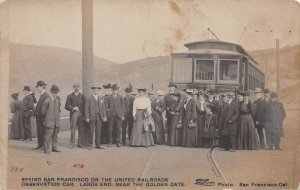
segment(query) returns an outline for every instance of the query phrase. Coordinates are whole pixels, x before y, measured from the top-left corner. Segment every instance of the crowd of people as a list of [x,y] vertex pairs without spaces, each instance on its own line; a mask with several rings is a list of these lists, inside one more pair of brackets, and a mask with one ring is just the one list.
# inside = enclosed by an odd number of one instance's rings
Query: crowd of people
[[[281,150],[280,139],[283,135],[283,122],[285,118],[285,111],[282,103],[277,100],[277,94],[266,89],[262,90],[258,88],[255,89],[255,99],[253,103],[249,98],[249,92],[220,92],[216,90],[186,89],[178,90],[176,85],[169,85],[169,91],[166,95],[160,90],[155,92],[144,88],[133,89],[132,85],[124,89],[125,96],[120,95],[120,87],[116,84],[108,84],[101,86],[91,86],[92,96],[86,97],[81,93],[79,84],[73,84],[74,91],[67,96],[65,107],[70,113],[70,149],[74,147],[92,149],[103,149],[105,144],[108,148],[114,145],[119,147],[128,145],[134,147],[146,147],[166,144],[170,146],[213,148],[217,146],[226,151],[266,149],[270,150],[274,149]],[[31,126],[31,120],[35,117],[36,123],[38,144],[36,148],[42,150],[46,153],[55,152],[60,152],[57,145],[60,123],[61,101],[58,95],[59,91],[58,85],[52,85],[48,94],[47,85],[44,81],[37,81],[36,90],[40,95],[37,101],[29,86],[24,87],[24,97],[22,101],[18,101],[18,93],[12,94],[11,112],[13,113],[12,126],[12,138],[27,141],[32,141]],[[78,131],[77,144],[75,141],[76,131]]]

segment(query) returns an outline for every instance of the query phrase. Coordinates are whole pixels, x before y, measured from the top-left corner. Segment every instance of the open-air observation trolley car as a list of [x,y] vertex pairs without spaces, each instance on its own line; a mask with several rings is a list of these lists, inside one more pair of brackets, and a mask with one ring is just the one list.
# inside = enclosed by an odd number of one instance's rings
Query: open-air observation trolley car
[[171,77],[170,84],[175,84],[179,89],[192,88],[206,90],[211,90],[221,92],[236,92],[237,90],[244,91],[248,91],[252,94],[253,90],[256,88],[264,89],[265,85],[265,75],[257,66],[258,64],[240,45],[223,41],[210,40],[206,41],[199,41],[185,44],[189,51],[178,53],[172,53]]

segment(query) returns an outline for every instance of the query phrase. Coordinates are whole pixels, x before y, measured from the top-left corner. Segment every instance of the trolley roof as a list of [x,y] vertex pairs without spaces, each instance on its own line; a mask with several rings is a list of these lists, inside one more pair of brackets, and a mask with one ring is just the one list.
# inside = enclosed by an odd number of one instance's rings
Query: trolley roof
[[223,41],[215,40],[207,40],[205,41],[198,41],[184,44],[188,49],[188,51],[179,53],[173,53],[174,55],[179,54],[227,54],[238,55],[242,55],[249,59],[256,64],[258,64],[244,49],[243,47],[237,44],[232,43]]

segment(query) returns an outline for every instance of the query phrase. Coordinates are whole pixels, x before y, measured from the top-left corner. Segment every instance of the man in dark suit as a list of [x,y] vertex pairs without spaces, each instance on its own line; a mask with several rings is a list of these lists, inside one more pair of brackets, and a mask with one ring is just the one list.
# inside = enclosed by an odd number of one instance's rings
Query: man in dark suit
[[85,99],[84,95],[80,93],[80,85],[78,84],[74,84],[73,87],[74,90],[73,93],[69,94],[66,101],[65,108],[67,110],[70,112],[70,127],[71,131],[70,142],[70,149],[74,148],[75,138],[76,129],[78,128],[78,147],[83,147],[83,142],[84,128],[83,124],[84,108]]
[[262,90],[260,88],[256,88],[255,91],[256,100],[254,103],[255,111],[254,118],[255,126],[257,130],[259,137],[260,144],[260,148],[263,149],[265,148],[264,128],[265,128],[263,121],[263,117],[265,106],[265,102]]
[[113,132],[115,129],[116,140],[115,138],[117,147],[120,147],[121,129],[123,119],[124,121],[125,111],[125,107],[124,100],[122,96],[118,94],[118,91],[119,87],[115,83],[112,87],[112,94],[109,98],[108,103],[108,119],[109,119],[108,146],[111,146],[113,138]]
[[59,89],[57,85],[52,85],[51,90],[50,88],[51,95],[43,101],[41,112],[41,114],[44,118],[44,123],[43,121],[45,137],[44,138],[44,151],[46,154],[50,154],[50,147],[52,143],[52,152],[59,152],[61,151],[57,149],[57,136],[59,132],[60,122],[60,114],[61,110],[60,107],[61,105],[60,98],[58,95]]
[[23,89],[25,97],[24,98],[21,103],[21,110],[22,120],[22,124],[24,128],[24,136],[23,140],[32,140],[31,129],[31,123],[30,119],[33,115],[34,106],[34,102],[33,98],[30,94],[31,90],[29,86],[24,86],[24,89]]
[[166,115],[167,123],[166,125],[168,130],[170,128],[171,120],[170,108],[171,106],[174,102],[174,100],[170,94],[175,93],[175,91],[177,87],[176,85],[172,84],[171,84],[167,87],[169,87],[169,93],[164,96],[164,99],[166,107]]
[[224,117],[222,129],[222,136],[225,150],[229,150],[233,152],[236,151],[236,143],[237,127],[236,123],[239,115],[239,111],[238,106],[233,100],[234,99],[234,95],[233,93],[229,93],[227,96],[227,102],[225,102],[224,111]]
[[[131,132],[133,125],[133,117],[132,113],[133,105],[133,99],[131,95],[132,90],[133,89],[128,87],[128,88],[125,89],[125,92],[126,94],[124,98],[125,110],[124,122],[123,120],[122,125],[122,145],[126,146],[126,131],[128,131],[128,135],[129,139],[130,139]],[[127,129],[128,127],[128,130]]]
[[275,126],[275,116],[274,109],[272,105],[271,96],[270,98],[271,92],[267,89],[265,89],[264,92],[264,102],[263,106],[264,108],[262,114],[262,122],[261,122],[265,129],[266,141],[267,145],[266,148],[267,150],[271,150],[273,149],[274,141],[277,143],[276,145],[278,145],[278,135],[277,136],[275,139],[273,139],[273,135]]
[[[112,92],[111,91],[111,85],[112,87],[111,83],[107,83],[109,84],[105,84],[103,85],[104,91],[104,95],[103,99],[105,104],[106,110],[106,116],[108,113],[108,104],[109,96],[110,96]],[[101,129],[101,143],[104,144],[108,143],[108,131],[109,125],[108,121],[105,121],[103,124],[103,125]]]
[[46,98],[50,97],[48,93],[46,92],[46,88],[47,84],[43,81],[38,81],[36,87],[36,88],[40,95],[38,102],[35,109],[36,122],[37,126],[37,132],[38,146],[35,148],[38,149],[43,148],[44,144],[44,135],[45,137],[44,130],[44,126],[43,124],[44,120],[44,116],[40,113],[42,112],[42,107],[43,103]]
[[273,149],[273,146],[275,146],[275,149],[278,150],[282,150],[280,147],[280,143],[281,139],[280,138],[284,136],[284,132],[283,123],[286,116],[286,113],[283,104],[277,100],[278,95],[274,92],[271,92],[270,99],[271,97],[271,104],[272,110],[274,117],[274,124],[270,126],[268,126],[272,128],[267,128],[266,131],[268,142],[267,140],[268,148],[269,149]]
[[97,86],[92,86],[94,87],[91,87],[93,91],[92,95],[88,98],[87,99],[85,103],[85,118],[89,128],[88,141],[89,146],[88,147],[89,151],[93,146],[93,142],[94,134],[95,132],[95,145],[97,149],[103,149],[103,147],[101,147],[101,129],[103,125],[104,122],[107,121],[104,99],[100,97],[100,91],[101,87]]

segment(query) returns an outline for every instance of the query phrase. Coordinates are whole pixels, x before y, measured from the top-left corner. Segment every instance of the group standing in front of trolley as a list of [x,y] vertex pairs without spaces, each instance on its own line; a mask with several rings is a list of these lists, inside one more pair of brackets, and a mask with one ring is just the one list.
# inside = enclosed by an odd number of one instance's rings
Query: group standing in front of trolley
[[[281,150],[280,139],[283,135],[283,122],[285,118],[285,111],[283,105],[277,99],[277,94],[268,90],[255,89],[256,102],[251,102],[249,98],[249,92],[238,92],[236,97],[232,92],[220,93],[216,91],[203,91],[199,89],[185,89],[179,93],[176,85],[169,85],[169,92],[165,95],[163,91],[154,92],[145,88],[137,88],[137,92],[131,87],[126,88],[124,97],[119,94],[119,88],[117,84],[109,84],[91,87],[92,93],[91,97],[86,97],[81,93],[79,84],[74,84],[72,93],[68,95],[64,108],[70,112],[70,149],[76,147],[81,148],[93,149],[94,145],[96,149],[103,149],[105,143],[108,148],[114,144],[119,147],[128,145],[134,147],[142,146],[147,148],[156,144],[166,144],[170,146],[213,148],[217,146],[229,151],[244,150],[271,149]],[[25,98],[19,102],[17,93],[12,94],[11,111],[14,115],[12,121],[12,130],[14,134],[22,128],[22,133],[18,137],[26,141],[31,139],[31,129],[30,122],[31,116],[36,118],[38,144],[36,148],[42,150],[46,153],[55,152],[60,152],[57,147],[59,129],[60,125],[60,115],[61,103],[58,95],[59,87],[53,84],[49,94],[46,90],[47,84],[43,81],[38,81],[36,87],[41,96],[37,102],[28,85],[23,88]],[[76,144],[75,139],[76,130],[78,133],[78,139]],[[166,117],[166,125],[164,121]]]

